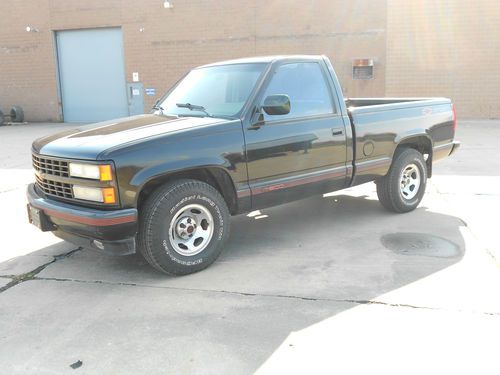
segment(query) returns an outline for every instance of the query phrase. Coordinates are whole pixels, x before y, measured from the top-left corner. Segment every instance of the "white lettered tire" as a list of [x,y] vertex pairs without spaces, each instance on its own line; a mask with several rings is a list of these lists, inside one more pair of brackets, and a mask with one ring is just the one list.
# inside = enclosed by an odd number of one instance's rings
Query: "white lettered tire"
[[141,209],[140,216],[140,224],[138,240],[139,250],[148,263],[158,270],[171,275],[185,275],[199,271],[209,266],[218,258],[229,235],[230,225],[229,221],[230,215],[226,204],[220,193],[212,186],[201,181],[184,179],[167,183],[156,190],[146,201]]

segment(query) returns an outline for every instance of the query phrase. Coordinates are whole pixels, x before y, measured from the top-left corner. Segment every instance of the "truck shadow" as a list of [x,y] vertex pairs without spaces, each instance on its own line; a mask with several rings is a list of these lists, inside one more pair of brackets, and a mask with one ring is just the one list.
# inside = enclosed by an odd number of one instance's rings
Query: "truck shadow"
[[[263,269],[259,274],[266,280],[259,285],[262,289],[287,292],[301,296],[320,296],[338,299],[369,299],[425,277],[460,261],[465,252],[465,244],[459,228],[465,225],[459,218],[431,211],[424,206],[408,214],[396,214],[385,211],[377,200],[344,195],[325,198],[314,198],[264,211],[265,217],[257,220],[246,217],[237,218],[232,228],[233,232],[228,248],[221,258],[220,263],[249,262],[248,266]],[[286,284],[285,291],[280,288],[281,284]]]
[[[266,210],[256,217],[240,216],[233,218],[231,239],[218,261],[202,272],[184,277],[169,277],[153,270],[139,256],[109,257],[92,250],[80,251],[47,267],[37,277],[55,280],[76,280],[89,283],[151,287],[166,294],[184,295],[199,301],[199,310],[189,312],[204,321],[203,340],[224,348],[224,356],[233,356],[250,371],[255,371],[277,348],[290,333],[303,329],[386,293],[427,277],[459,262],[465,254],[465,242],[460,231],[464,224],[459,218],[432,211],[424,206],[408,214],[400,215],[386,212],[375,199],[339,195],[325,198],[317,197]],[[176,306],[162,304],[154,305],[149,295],[148,310],[157,309],[169,315],[169,320],[162,323],[166,332],[180,325],[190,330],[190,321],[176,315]],[[135,295],[134,304],[142,304]],[[166,342],[165,350],[175,341]]]

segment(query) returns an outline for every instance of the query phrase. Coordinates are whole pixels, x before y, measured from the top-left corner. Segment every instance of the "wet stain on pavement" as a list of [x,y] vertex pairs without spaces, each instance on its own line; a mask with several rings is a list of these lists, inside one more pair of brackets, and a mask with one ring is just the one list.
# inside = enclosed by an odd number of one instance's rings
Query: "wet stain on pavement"
[[411,255],[444,258],[454,258],[462,255],[462,252],[459,246],[449,240],[433,235],[422,233],[409,233],[402,232],[383,235],[381,238],[381,243],[388,249],[396,253],[404,255]]

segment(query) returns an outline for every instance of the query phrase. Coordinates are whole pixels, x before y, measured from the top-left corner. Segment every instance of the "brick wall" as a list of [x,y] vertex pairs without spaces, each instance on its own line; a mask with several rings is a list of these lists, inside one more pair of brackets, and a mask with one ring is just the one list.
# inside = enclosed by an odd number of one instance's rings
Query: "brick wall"
[[[0,5],[0,109],[6,113],[13,104],[21,105],[26,110],[28,119],[41,120],[58,120],[58,106],[55,62],[52,33],[44,30],[50,30],[49,0],[25,1],[19,0],[15,1],[3,0]],[[34,25],[44,32],[34,33],[29,33],[24,29],[29,25]]]
[[387,13],[387,55],[386,96],[440,96],[451,97],[455,104],[459,118],[500,118],[500,102],[498,98],[500,83],[500,73],[497,66],[500,60],[500,3],[496,0],[478,0],[474,1],[460,0],[388,0]]
[[[0,11],[2,18],[0,25],[0,108],[5,111],[15,104],[24,106],[28,121],[56,121],[61,119],[61,106],[58,100],[54,31],[60,30],[115,26],[121,26],[123,31],[125,62],[127,80],[131,80],[132,72],[138,71],[145,87],[157,88],[157,97],[146,97],[146,108],[150,107],[156,98],[189,69],[200,64],[240,57],[275,54],[325,54],[332,59],[346,94],[350,96],[383,96],[385,84],[386,17],[385,0],[309,0],[303,1],[273,0],[172,0],[173,9],[163,9],[163,0],[0,0]],[[354,81],[351,76],[351,59],[365,57],[375,59],[375,79],[366,81]],[[39,33],[29,33],[24,30],[29,25],[39,28]]]
[[[157,97],[146,97],[146,108],[150,107],[156,98],[190,68],[202,64],[226,59],[257,55],[280,54],[325,54],[333,60],[346,96],[447,96],[455,100],[459,117],[500,118],[500,106],[497,95],[500,79],[496,66],[500,58],[500,8],[496,0],[480,0],[473,2],[462,0],[356,0],[352,1],[330,0],[172,0],[173,9],[164,9],[162,0],[1,0],[0,5],[0,107],[5,112],[14,104],[24,106],[28,121],[60,121],[62,112],[57,90],[57,67],[53,32],[58,30],[116,26],[122,26],[127,80],[131,80],[132,72],[138,71],[145,86],[157,88]],[[375,62],[374,80],[352,80],[351,63],[354,58],[373,58]],[[25,32],[26,25],[40,29],[37,33]]]

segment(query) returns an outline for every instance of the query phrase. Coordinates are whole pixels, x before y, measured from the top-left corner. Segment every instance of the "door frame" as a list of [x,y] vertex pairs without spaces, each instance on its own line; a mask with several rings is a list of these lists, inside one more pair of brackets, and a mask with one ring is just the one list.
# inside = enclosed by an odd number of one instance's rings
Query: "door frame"
[[[264,98],[264,93],[275,73],[280,66],[297,63],[318,63],[321,73],[325,81],[333,110],[332,113],[273,120],[261,126],[265,127],[282,126],[286,123],[328,118],[336,118],[342,123],[346,152],[349,138],[345,121],[339,101],[339,96],[333,83],[327,65],[322,57],[313,60],[309,57],[305,58],[299,57],[294,57],[271,62],[262,76],[243,111],[242,122],[244,135],[246,132],[259,131],[260,125],[253,126],[252,122],[255,116],[255,112]],[[307,171],[298,171],[293,175],[277,177],[273,180],[251,183],[250,172],[247,165],[247,188],[252,198],[252,209],[265,208],[273,205],[273,196],[282,194],[288,189],[302,186],[305,191],[309,190],[313,191],[315,187],[311,184],[320,184],[325,181],[333,179],[337,182],[344,176],[343,187],[347,184],[348,168],[345,163],[343,166],[330,166],[321,170]],[[245,135],[245,160],[249,160],[247,140]],[[265,197],[262,202],[256,203],[255,195]]]

